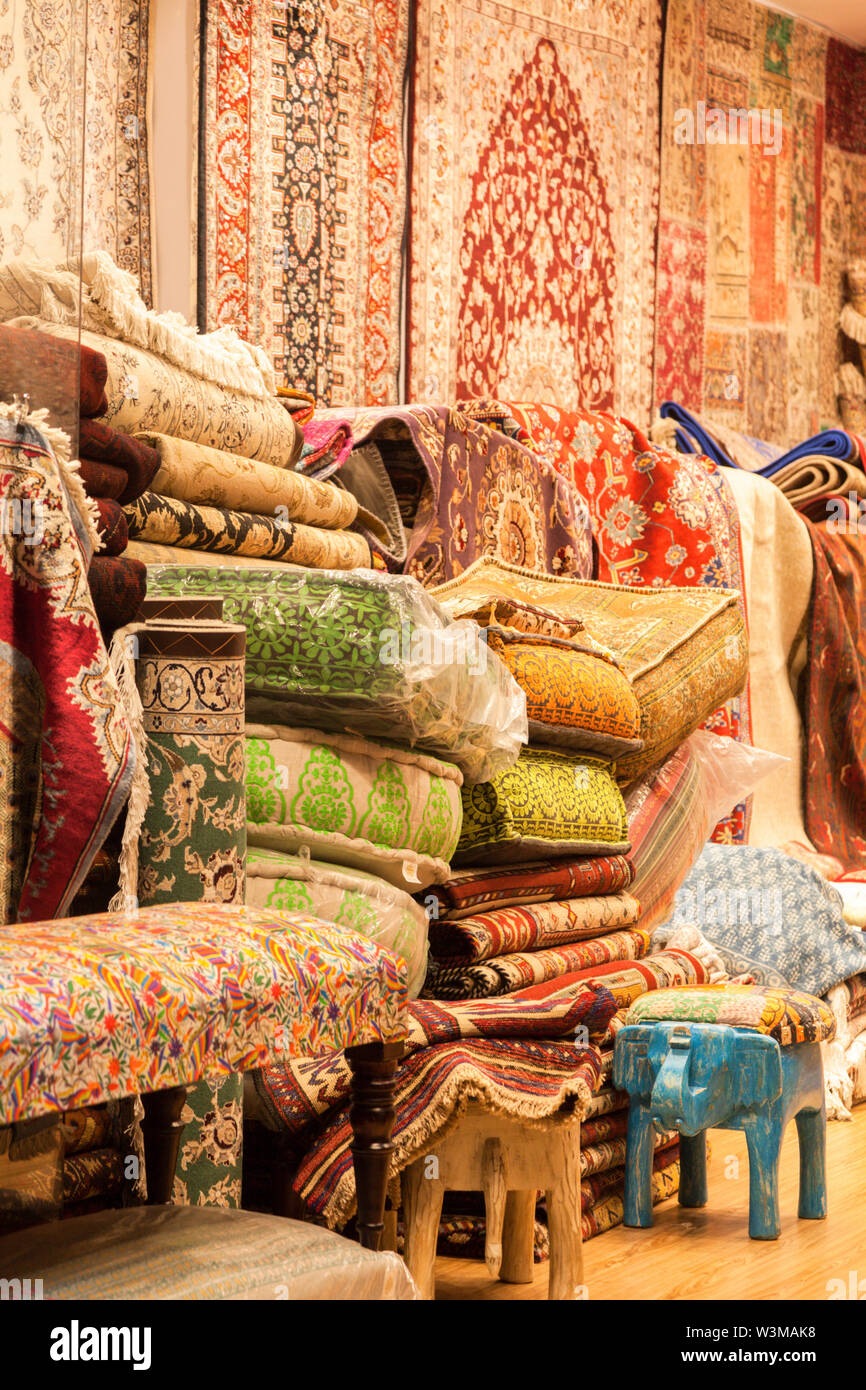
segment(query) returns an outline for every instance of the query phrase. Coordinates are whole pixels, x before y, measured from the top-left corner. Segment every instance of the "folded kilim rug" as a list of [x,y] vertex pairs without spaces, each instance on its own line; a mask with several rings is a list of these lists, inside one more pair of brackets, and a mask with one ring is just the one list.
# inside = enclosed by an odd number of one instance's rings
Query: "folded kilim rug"
[[[542,1000],[524,1001],[519,993],[502,1000],[447,1003],[415,1000],[408,1005],[409,1030],[406,1042],[407,1053],[464,1038],[576,1038],[579,1029],[585,1028],[589,1042],[598,1042],[606,1036],[616,1003],[606,988],[581,985]],[[342,1052],[317,1058],[295,1060],[255,1073],[256,1094],[263,1108],[262,1122],[283,1133],[287,1132],[300,1144],[314,1124],[331,1109],[349,1099],[350,1073]]]
[[530,952],[520,952],[496,957],[474,965],[442,966],[432,961],[424,991],[425,996],[440,999],[460,999],[494,997],[584,971],[591,975],[593,968],[608,962],[639,959],[647,954],[650,942],[650,934],[639,927],[568,945]]
[[[448,1043],[414,1053],[400,1069],[396,1091],[396,1115],[393,1132],[392,1176],[436,1145],[472,1103],[530,1124],[547,1121],[568,1105],[572,1114],[582,1115],[600,1079],[600,1057],[597,1049],[560,1043],[484,1039],[473,1042]],[[351,1149],[352,1131],[345,1106],[309,1149],[292,1184],[311,1212],[324,1217],[329,1226],[343,1225],[354,1212],[355,1191]]]
[[495,957],[569,944],[636,925],[642,911],[638,902],[627,891],[502,909],[465,918],[455,922],[432,922],[430,929],[431,952],[442,965],[437,965],[437,970],[463,962],[483,962]]
[[451,944],[461,939],[452,935],[451,923],[457,920],[507,907],[613,893],[629,887],[633,879],[634,869],[629,859],[622,855],[608,856],[601,855],[589,858],[554,860],[525,863],[513,867],[489,866],[458,871],[443,884],[433,886],[426,891],[436,897],[438,909],[437,918],[431,925],[431,942],[442,957],[458,953]]

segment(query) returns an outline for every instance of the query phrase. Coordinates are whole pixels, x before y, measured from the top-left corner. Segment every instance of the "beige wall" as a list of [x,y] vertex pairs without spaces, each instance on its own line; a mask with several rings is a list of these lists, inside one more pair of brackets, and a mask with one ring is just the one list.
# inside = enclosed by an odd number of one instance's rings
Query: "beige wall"
[[196,45],[197,0],[152,0],[151,149],[155,275],[155,308],[159,311],[174,310],[195,321],[194,182],[197,116]]

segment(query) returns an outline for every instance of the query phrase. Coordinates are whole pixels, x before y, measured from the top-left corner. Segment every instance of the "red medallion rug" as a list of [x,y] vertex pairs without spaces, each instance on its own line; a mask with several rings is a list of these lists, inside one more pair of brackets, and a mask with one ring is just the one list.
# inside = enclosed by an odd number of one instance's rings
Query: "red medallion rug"
[[298,5],[272,0],[205,0],[201,38],[201,155],[199,189],[199,322],[204,329],[229,324],[272,355],[278,375],[287,385],[312,392],[320,404],[381,404],[397,400],[401,255],[406,199],[402,141],[403,93],[409,30],[409,0],[314,0]]
[[0,788],[0,922],[43,920],[64,916],[96,853],[128,797],[133,773],[133,744],[90,596],[86,559],[74,529],[69,500],[57,462],[43,436],[35,428],[0,417]]
[[[782,446],[793,445],[839,417],[834,382],[840,349],[837,321],[844,299],[844,266],[866,249],[866,225],[858,212],[866,195],[866,118],[863,114],[864,55],[810,24],[746,0],[718,0],[699,6],[692,0],[669,0],[664,42],[654,406],[670,398],[713,421]],[[750,113],[747,141],[730,124],[737,113]]]
[[649,413],[658,160],[658,70],[661,25],[659,0],[594,0],[592,5],[569,0],[451,0],[418,0],[414,91],[409,288],[409,400],[441,400],[493,394],[623,411],[643,420]]

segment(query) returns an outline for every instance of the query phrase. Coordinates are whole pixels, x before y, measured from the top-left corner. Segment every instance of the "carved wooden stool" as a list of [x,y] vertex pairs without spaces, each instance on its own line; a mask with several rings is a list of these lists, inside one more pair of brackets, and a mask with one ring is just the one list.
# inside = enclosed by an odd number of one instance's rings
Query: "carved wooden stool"
[[404,1259],[424,1298],[433,1299],[437,1237],[445,1190],[480,1190],[484,1193],[486,1213],[485,1261],[491,1276],[518,1283],[533,1281],[533,1221],[537,1189],[545,1190],[550,1240],[549,1299],[574,1300],[582,1283],[579,1120],[570,1116],[553,1117],[542,1127],[527,1126],[514,1119],[472,1106],[433,1151],[411,1164],[400,1174],[405,1236]]
[[836,1026],[832,1011],[819,999],[796,991],[755,986],[679,987],[647,994],[634,1003],[615,1044],[614,1085],[628,1092],[631,1101],[627,1141],[624,1224],[643,1228],[652,1224],[651,1187],[653,1128],[679,1130],[681,1163],[680,1206],[699,1207],[707,1203],[705,1131],[711,1128],[740,1129],[745,1133],[749,1156],[750,1184],[749,1235],[754,1239],[776,1239],[780,1235],[778,1173],[781,1140],[789,1120],[796,1119],[800,1152],[799,1217],[818,1220],[826,1216],[825,1153],[826,1119],[820,1042],[831,1039]]

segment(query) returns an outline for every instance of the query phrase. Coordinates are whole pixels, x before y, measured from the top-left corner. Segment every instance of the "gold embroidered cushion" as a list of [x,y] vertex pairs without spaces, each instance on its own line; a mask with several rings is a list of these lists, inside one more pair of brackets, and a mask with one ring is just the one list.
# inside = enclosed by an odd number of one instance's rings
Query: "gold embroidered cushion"
[[316,858],[372,872],[398,888],[419,889],[448,878],[450,860],[458,840],[462,819],[460,789],[464,778],[457,767],[412,750],[377,744],[352,736],[274,725],[246,725],[248,846],[294,853],[305,846]]
[[246,902],[247,906],[298,911],[334,924],[342,930],[357,932],[398,955],[408,963],[408,997],[416,999],[424,982],[427,968],[428,919],[425,910],[409,894],[371,873],[267,849],[252,849],[247,857]]
[[618,664],[584,642],[559,640],[548,636],[520,633],[496,627],[486,629],[488,647],[500,657],[526,695],[530,741],[541,745],[596,752],[614,757],[641,749],[640,709],[628,679]]
[[525,861],[533,858],[580,854],[620,853],[629,850],[628,829],[624,802],[608,762],[588,755],[578,756],[559,751],[528,747],[522,750],[516,764],[489,782],[463,789],[463,827],[454,859],[458,865]]
[[629,677],[640,708],[643,749],[617,759],[617,779],[627,786],[663,759],[719,707],[743,689],[748,673],[748,638],[739,592],[709,587],[641,589],[570,578],[544,576],[489,558],[476,561],[463,574],[430,592],[452,614],[456,605],[497,593],[542,607],[565,617],[581,617],[588,633],[612,653]]

